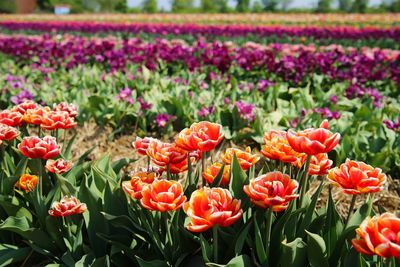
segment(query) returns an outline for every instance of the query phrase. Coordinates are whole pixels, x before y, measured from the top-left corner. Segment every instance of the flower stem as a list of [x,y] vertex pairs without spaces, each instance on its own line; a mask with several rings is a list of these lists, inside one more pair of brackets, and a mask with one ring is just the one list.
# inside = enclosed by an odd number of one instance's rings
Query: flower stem
[[[202,154],[201,161],[202,173],[205,172],[205,166],[206,154],[204,151]],[[206,184],[206,182],[204,178],[203,177],[202,182],[203,186],[207,185]],[[201,176],[202,178],[202,175]]]
[[356,200],[357,195],[353,195],[352,198],[349,208],[347,217],[345,222],[345,226],[344,229],[346,229],[348,225],[350,217],[353,212],[354,207]]
[[41,159],[37,159],[38,164],[38,168],[39,184],[39,193],[41,198],[43,198],[43,174],[42,165],[42,161]]
[[168,212],[163,212],[162,215],[164,221],[166,233],[166,243],[171,245],[172,247],[172,239],[170,229],[168,222]]
[[167,179],[170,180],[171,180],[170,165],[170,163],[168,163],[167,166]]
[[218,225],[214,225],[213,228],[213,245],[214,261],[216,263],[218,263]]
[[300,198],[299,202],[300,204],[300,209],[303,205],[303,203],[305,195],[307,190],[306,190],[308,186],[308,173],[310,165],[311,157],[313,156],[309,155],[308,154],[307,159],[305,165],[303,176],[301,182],[301,186],[300,190],[301,190],[300,194]]
[[267,211],[266,221],[265,222],[265,251],[268,259],[269,252],[270,240],[270,239],[272,223],[273,208],[271,207],[269,207]]

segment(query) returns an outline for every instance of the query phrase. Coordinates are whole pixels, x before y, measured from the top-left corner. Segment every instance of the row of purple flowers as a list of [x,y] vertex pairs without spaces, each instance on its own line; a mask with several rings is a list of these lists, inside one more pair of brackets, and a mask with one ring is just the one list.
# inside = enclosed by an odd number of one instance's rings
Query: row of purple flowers
[[13,56],[17,59],[49,71],[53,68],[60,67],[72,68],[82,64],[101,64],[112,70],[124,70],[128,64],[144,64],[150,69],[155,70],[159,65],[160,60],[166,63],[171,67],[181,66],[193,70],[203,71],[205,67],[214,67],[222,72],[246,70],[241,75],[251,75],[252,70],[263,71],[260,75],[273,80],[280,79],[296,84],[301,82],[317,73],[325,75],[331,79],[342,81],[348,80],[355,84],[365,84],[369,81],[386,81],[393,80],[400,84],[400,51],[374,48],[364,48],[360,49],[346,48],[336,45],[316,47],[309,45],[272,44],[265,46],[253,43],[247,43],[239,47],[231,42],[218,42],[208,43],[201,39],[190,45],[181,40],[173,40],[159,39],[149,43],[136,38],[127,40],[92,38],[85,38],[69,35],[54,37],[48,35],[40,36],[13,36],[1,35],[0,40],[0,52]]
[[65,32],[72,31],[89,33],[110,32],[143,33],[166,35],[168,34],[179,35],[226,36],[233,37],[251,35],[255,35],[264,37],[275,36],[285,36],[310,37],[320,39],[373,39],[388,38],[400,41],[400,27],[383,28],[373,27],[357,28],[359,27],[310,27],[282,26],[263,26],[241,25],[208,25],[186,24],[166,24],[144,23],[115,23],[93,22],[66,22],[48,21],[44,22],[14,21],[2,21],[0,27],[12,30],[30,30],[50,32],[51,31],[61,31]]

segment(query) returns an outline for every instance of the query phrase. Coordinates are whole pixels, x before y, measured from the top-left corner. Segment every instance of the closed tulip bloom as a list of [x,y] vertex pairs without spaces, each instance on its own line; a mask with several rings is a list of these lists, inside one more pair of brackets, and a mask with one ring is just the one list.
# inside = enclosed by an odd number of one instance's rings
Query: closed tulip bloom
[[190,127],[185,129],[180,132],[175,142],[178,146],[185,150],[189,151],[200,150],[201,152],[205,152],[213,150],[223,139],[224,135],[222,132],[222,125],[216,123],[212,123],[207,121],[203,121],[198,123],[193,123]]
[[9,141],[15,139],[20,133],[17,129],[11,126],[5,125],[7,124],[1,124],[0,122],[0,143],[1,145],[1,141]]
[[38,107],[34,109],[28,109],[23,116],[23,122],[27,123],[28,124],[38,125],[42,124],[43,121],[46,114],[51,112],[50,108],[48,107]]
[[41,106],[30,100],[28,100],[24,102],[13,107],[12,110],[13,111],[18,112],[22,115],[24,115],[25,114],[27,110],[31,109],[35,109]]
[[362,254],[371,255],[378,255],[385,258],[394,257],[400,259],[400,218],[393,214],[389,213],[384,213],[384,214],[375,216],[372,218],[368,217],[363,221],[357,230],[356,228],[357,238],[353,239],[352,242],[353,247]]
[[72,167],[73,163],[71,161],[62,159],[63,158],[58,158],[60,159],[54,160],[51,159],[47,160],[45,168],[50,172],[52,173],[61,174],[68,172]]
[[[322,176],[326,175],[333,164],[333,161],[328,158],[328,154],[324,153],[323,153],[311,156],[311,159],[308,174],[311,175],[315,175]],[[303,157],[298,161],[294,165],[300,168],[303,166],[306,161],[306,157]]]
[[387,178],[380,168],[375,168],[362,162],[355,161],[347,159],[346,162],[337,167],[330,170],[327,177],[330,182],[334,185],[341,188],[344,193],[353,195],[371,193],[380,191],[384,188]]
[[60,202],[53,202],[49,211],[49,215],[56,217],[65,217],[76,214],[81,214],[87,210],[87,207],[85,203],[81,203],[77,198],[73,197],[64,196]]
[[22,116],[19,112],[7,110],[4,110],[0,112],[0,123],[10,126],[15,127],[20,125],[22,121]]
[[31,158],[37,158],[48,159],[53,158],[59,155],[60,151],[55,138],[50,136],[46,136],[41,138],[34,136],[29,137],[25,137],[22,141],[18,146],[18,148],[22,154],[26,157]]
[[289,176],[278,171],[274,172],[270,172],[250,180],[250,184],[243,187],[244,191],[249,197],[251,201],[256,205],[262,208],[268,208],[272,207],[274,212],[279,212],[287,209],[289,205],[289,202],[293,200],[299,196],[296,192],[298,188],[298,182],[290,178]]
[[15,185],[15,187],[25,191],[27,193],[34,190],[38,182],[38,176],[34,175],[27,174],[23,174]]
[[132,144],[132,145],[136,150],[137,153],[141,155],[147,155],[147,149],[152,141],[157,141],[156,139],[149,137],[141,138],[137,137],[135,141]]
[[190,219],[187,229],[193,232],[203,232],[211,228],[215,225],[218,225],[224,227],[228,227],[242,217],[243,211],[240,206],[241,201],[233,198],[230,192],[226,189],[217,187],[213,188],[204,187],[193,192],[189,201],[185,203],[183,209]]
[[147,150],[147,155],[151,158],[154,163],[160,166],[166,166],[169,164],[176,164],[180,163],[186,159],[187,157],[187,152],[178,147],[174,144],[161,142],[157,140],[155,141],[150,142],[149,146]]
[[53,104],[53,111],[64,111],[68,113],[70,117],[74,118],[78,115],[79,111],[78,107],[75,105],[70,103],[64,102],[62,102],[58,104]]
[[[220,171],[223,165],[224,164],[218,163],[214,163],[214,164],[208,167],[202,174],[203,178],[208,182],[206,183],[212,184]],[[231,166],[227,165],[225,166],[224,167],[223,174],[221,180],[220,185],[228,185],[230,181],[230,167]]]
[[243,170],[246,170],[253,166],[253,165],[259,161],[260,157],[251,153],[251,148],[247,147],[244,152],[242,149],[232,148],[227,149],[225,153],[221,156],[222,160],[225,164],[231,164],[233,157],[234,153],[236,156],[240,165]]
[[158,174],[154,172],[139,172],[132,175],[131,180],[122,182],[122,187],[125,192],[131,196],[131,198],[137,199],[141,199],[142,197],[142,190],[144,185],[147,185],[152,183],[158,176]]
[[49,112],[44,114],[40,127],[47,130],[65,129],[69,129],[74,127],[78,124],[74,121],[74,118],[69,116],[69,113],[65,111],[51,111]]
[[140,201],[143,207],[147,209],[152,210],[163,212],[176,210],[180,208],[186,200],[183,190],[182,185],[177,181],[161,179],[162,180],[155,180],[150,184],[143,187],[142,193],[142,197]]
[[265,145],[262,146],[261,153],[266,157],[272,160],[278,160],[282,162],[291,163],[295,163],[299,161],[306,154],[296,152],[289,144],[287,140],[285,131],[280,131],[272,130],[264,134],[264,141]]
[[308,155],[313,155],[330,152],[339,142],[341,137],[339,133],[333,133],[327,129],[328,125],[325,120],[321,125],[321,127],[316,129],[312,128],[307,129],[302,131],[296,132],[289,130],[286,135],[288,142],[292,148],[296,151],[300,153],[304,153]]

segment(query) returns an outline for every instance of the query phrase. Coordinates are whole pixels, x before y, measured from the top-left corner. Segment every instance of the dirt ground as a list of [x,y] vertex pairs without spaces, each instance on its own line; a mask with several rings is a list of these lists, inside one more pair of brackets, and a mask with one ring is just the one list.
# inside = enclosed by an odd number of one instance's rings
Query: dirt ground
[[[116,136],[113,140],[109,140],[109,137],[112,132],[112,128],[103,127],[99,126],[94,123],[88,123],[76,129],[78,134],[74,146],[73,155],[76,159],[86,151],[94,146],[97,146],[90,155],[90,159],[95,159],[106,153],[110,154],[113,160],[117,160],[123,158],[139,159],[126,168],[128,170],[134,170],[140,167],[146,166],[146,158],[138,155],[132,147],[132,142],[136,139],[136,134]],[[394,179],[389,176],[387,185],[385,189],[378,193],[374,194],[374,198],[375,208],[379,205],[392,212],[399,212],[400,206],[400,179]],[[333,197],[337,204],[336,206],[339,213],[343,215],[347,214],[352,196],[345,195],[337,188],[333,188]],[[318,204],[323,206],[326,202],[328,194],[328,189],[326,185],[323,190]],[[355,208],[365,203],[365,196],[358,196],[356,203]],[[311,184],[310,193],[314,192],[317,188],[320,182],[316,181]],[[227,141],[222,147],[227,147],[233,145]],[[221,151],[217,151],[213,158],[219,157]]]

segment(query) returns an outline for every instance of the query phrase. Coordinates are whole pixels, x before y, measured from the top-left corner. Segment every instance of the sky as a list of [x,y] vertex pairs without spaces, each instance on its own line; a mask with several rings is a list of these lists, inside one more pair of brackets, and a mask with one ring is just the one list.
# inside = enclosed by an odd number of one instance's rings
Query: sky
[[[305,7],[307,8],[315,6],[318,0],[293,0],[293,1],[290,7],[294,8],[298,8]],[[169,10],[171,6],[171,0],[158,0],[158,5],[160,9]],[[140,6],[143,0],[127,0],[128,2],[128,6],[132,7],[136,7]],[[382,0],[369,0],[369,4],[372,5],[376,5],[382,2]],[[228,0],[230,6],[235,6],[237,1],[233,0]],[[197,5],[201,1],[199,0],[194,0]]]

